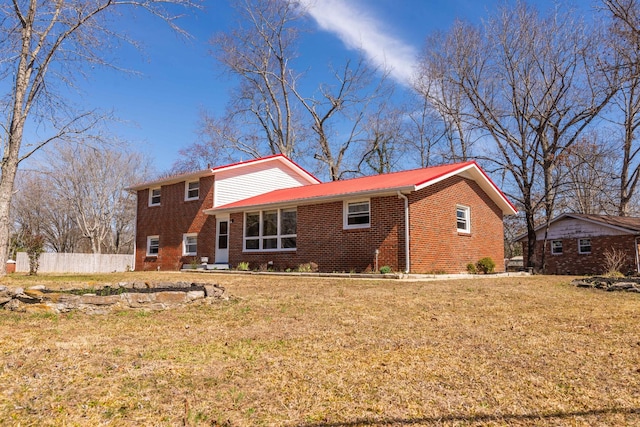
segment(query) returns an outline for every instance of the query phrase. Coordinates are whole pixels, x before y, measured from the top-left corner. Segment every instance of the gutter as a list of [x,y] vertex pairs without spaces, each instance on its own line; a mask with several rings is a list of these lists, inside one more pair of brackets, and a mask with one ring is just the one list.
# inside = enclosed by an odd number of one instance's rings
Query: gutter
[[[320,204],[335,201],[340,201],[368,197],[382,197],[399,193],[401,191],[416,191],[414,185],[400,187],[383,189],[375,189],[357,192],[349,193],[334,194],[326,196],[314,196],[303,198],[290,199],[281,201],[261,203],[257,204],[244,204],[240,206],[224,207],[249,199],[262,196],[263,194],[250,197],[218,207],[214,207],[203,210],[204,214],[213,215],[240,212],[251,210],[262,210],[267,208],[288,207],[307,205]],[[290,187],[289,189],[297,189],[300,187]]]
[[409,274],[410,270],[410,236],[409,213],[409,204],[407,196],[398,191],[397,193],[398,197],[404,200],[405,225],[405,274]]

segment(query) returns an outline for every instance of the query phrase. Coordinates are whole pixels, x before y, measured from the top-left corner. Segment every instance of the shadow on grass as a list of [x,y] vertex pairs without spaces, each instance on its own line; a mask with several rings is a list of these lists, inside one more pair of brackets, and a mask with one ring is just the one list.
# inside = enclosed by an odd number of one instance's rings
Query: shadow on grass
[[540,421],[551,421],[555,419],[564,419],[574,417],[580,417],[604,415],[611,414],[634,415],[640,416],[640,408],[608,408],[569,412],[554,412],[527,414],[513,414],[495,415],[491,414],[481,415],[448,415],[440,417],[431,417],[408,419],[399,418],[379,419],[370,419],[364,418],[351,421],[337,422],[318,422],[301,424],[297,427],[344,427],[367,426],[392,425],[407,425],[430,424],[453,422],[463,422],[467,423],[499,421],[497,422]]

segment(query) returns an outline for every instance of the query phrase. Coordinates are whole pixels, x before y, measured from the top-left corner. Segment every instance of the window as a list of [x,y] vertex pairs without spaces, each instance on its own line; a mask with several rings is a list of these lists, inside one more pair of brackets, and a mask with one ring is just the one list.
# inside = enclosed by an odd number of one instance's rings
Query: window
[[287,249],[296,249],[297,209],[277,209],[272,210],[246,213],[245,218],[244,249],[247,251],[269,251]]
[[364,201],[344,202],[344,223],[343,227],[347,229],[366,228],[370,227],[370,203],[369,199]]
[[161,188],[154,188],[149,190],[149,206],[156,206],[160,205],[161,199]]
[[563,253],[563,249],[562,240],[552,240],[551,243],[551,253],[554,254],[561,254]]
[[187,182],[185,186],[185,200],[195,200],[199,199],[199,181],[194,181],[192,182]]
[[188,256],[193,256],[197,255],[197,234],[183,234],[183,255]]
[[588,237],[583,239],[578,239],[578,250],[580,254],[586,254],[591,253],[591,241]]
[[470,233],[470,208],[465,206],[456,206],[456,217],[457,231],[461,233]]
[[157,256],[159,252],[159,236],[148,236],[147,239],[147,256]]
[[219,221],[218,224],[218,244],[217,248],[220,249],[228,249],[228,221]]

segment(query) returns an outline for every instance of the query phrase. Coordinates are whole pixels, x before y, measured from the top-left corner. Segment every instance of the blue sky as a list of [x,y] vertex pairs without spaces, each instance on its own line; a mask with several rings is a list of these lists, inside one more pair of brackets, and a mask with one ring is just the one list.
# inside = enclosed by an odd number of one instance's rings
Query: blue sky
[[[90,74],[87,81],[81,83],[83,105],[114,111],[121,121],[109,126],[109,131],[132,144],[151,158],[157,173],[170,168],[180,149],[187,147],[197,139],[199,114],[202,109],[222,115],[233,82],[223,75],[209,52],[211,48],[208,42],[214,33],[227,29],[234,22],[229,0],[209,0],[204,10],[191,12],[178,22],[193,36],[188,40],[178,37],[161,21],[142,14],[134,18],[125,17],[121,22],[143,46],[142,53],[125,46],[114,50],[112,55],[120,66],[139,71],[139,75],[124,74],[113,70],[98,69]],[[382,62],[393,68],[392,75],[397,82],[406,83],[415,59],[427,36],[435,30],[447,30],[456,18],[477,21],[496,8],[499,0],[304,0],[308,5],[315,30],[306,35],[300,57],[310,67],[324,67],[332,61],[339,63],[357,47],[363,48],[368,59],[377,65]],[[539,0],[535,3],[542,9],[553,6],[552,0]]]

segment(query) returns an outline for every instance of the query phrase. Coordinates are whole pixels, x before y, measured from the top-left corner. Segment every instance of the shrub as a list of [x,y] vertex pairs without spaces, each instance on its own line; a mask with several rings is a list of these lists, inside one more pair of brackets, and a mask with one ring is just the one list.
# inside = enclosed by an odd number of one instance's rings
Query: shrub
[[390,266],[385,266],[387,265],[380,267],[380,273],[383,274],[387,274],[392,273],[392,270]]
[[493,272],[495,267],[495,263],[490,257],[487,257],[480,259],[476,264],[477,271],[481,272],[485,274]]
[[605,276],[616,277],[620,277],[624,276],[621,272],[621,270],[627,262],[627,256],[624,251],[617,249],[608,249],[603,252],[604,258]]
[[237,270],[242,271],[248,271],[249,269],[249,263],[247,262],[239,262],[237,266]]
[[477,272],[476,265],[473,263],[468,263],[466,267],[469,274],[477,274]]

